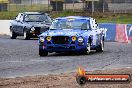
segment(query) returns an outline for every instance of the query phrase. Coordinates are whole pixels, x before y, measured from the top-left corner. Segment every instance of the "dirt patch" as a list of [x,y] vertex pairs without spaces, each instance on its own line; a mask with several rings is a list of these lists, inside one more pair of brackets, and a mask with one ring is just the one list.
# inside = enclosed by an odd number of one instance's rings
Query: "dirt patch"
[[[88,84],[81,86],[77,84],[75,79],[76,73],[64,73],[66,74],[51,75],[35,76],[18,77],[16,78],[0,78],[0,88],[132,88],[132,82],[131,82],[127,84]],[[124,69],[119,69],[105,70],[101,70],[103,71],[97,70],[92,72],[88,72],[88,73],[97,74],[132,74],[132,68],[122,68]]]

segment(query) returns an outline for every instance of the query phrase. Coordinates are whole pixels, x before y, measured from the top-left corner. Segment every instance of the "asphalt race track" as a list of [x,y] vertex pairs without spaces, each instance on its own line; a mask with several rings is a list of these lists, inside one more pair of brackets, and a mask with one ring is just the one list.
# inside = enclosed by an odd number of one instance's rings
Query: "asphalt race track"
[[94,51],[90,54],[92,55],[80,55],[65,53],[59,53],[61,54],[54,53],[50,54],[46,57],[39,57],[38,52],[38,50],[37,39],[27,40],[22,40],[24,39],[20,37],[14,40],[10,39],[9,36],[6,36],[0,35],[0,77],[10,77],[27,76],[36,75],[49,74],[60,73],[71,72],[75,72],[77,69],[77,67],[82,66],[86,69],[89,70],[95,70],[117,68],[132,67],[132,44],[128,44],[113,42],[105,42],[105,49],[103,53],[97,53]]

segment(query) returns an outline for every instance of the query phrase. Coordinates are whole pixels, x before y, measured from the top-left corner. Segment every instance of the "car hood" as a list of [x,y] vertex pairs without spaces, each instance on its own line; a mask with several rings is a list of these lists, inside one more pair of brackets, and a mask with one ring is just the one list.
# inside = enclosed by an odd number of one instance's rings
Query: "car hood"
[[84,30],[74,29],[76,30],[68,29],[64,30],[60,29],[58,30],[49,30],[41,34],[40,36],[80,36],[85,33],[89,31],[88,30]]
[[49,26],[52,24],[50,23],[38,22],[27,22],[28,24],[32,26],[37,27]]

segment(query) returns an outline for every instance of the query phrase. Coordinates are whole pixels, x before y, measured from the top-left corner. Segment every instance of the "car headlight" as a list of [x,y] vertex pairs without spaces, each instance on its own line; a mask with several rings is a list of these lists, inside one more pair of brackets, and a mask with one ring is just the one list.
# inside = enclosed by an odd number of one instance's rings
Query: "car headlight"
[[40,37],[39,40],[40,38],[40,42],[44,42],[45,41],[44,37]]
[[31,31],[35,31],[35,28],[33,27],[32,26]]
[[76,41],[76,37],[74,36],[72,36],[72,41]]
[[84,37],[78,37],[78,42],[81,43],[82,43],[84,39],[82,38]]
[[46,41],[51,41],[51,37],[49,36],[48,35],[46,39],[48,40]]

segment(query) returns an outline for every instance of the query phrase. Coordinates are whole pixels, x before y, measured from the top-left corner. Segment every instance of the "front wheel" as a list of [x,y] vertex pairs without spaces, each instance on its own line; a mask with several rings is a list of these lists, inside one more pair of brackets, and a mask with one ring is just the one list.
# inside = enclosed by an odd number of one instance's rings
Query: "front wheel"
[[17,35],[16,34],[13,30],[10,30],[10,38],[12,39],[16,39]]
[[29,40],[30,38],[29,33],[26,31],[24,31],[24,38],[25,40]]
[[96,50],[98,52],[103,52],[104,50],[104,41],[102,39],[99,46]]
[[39,49],[39,54],[41,57],[49,55],[48,54],[48,52],[41,49]]

